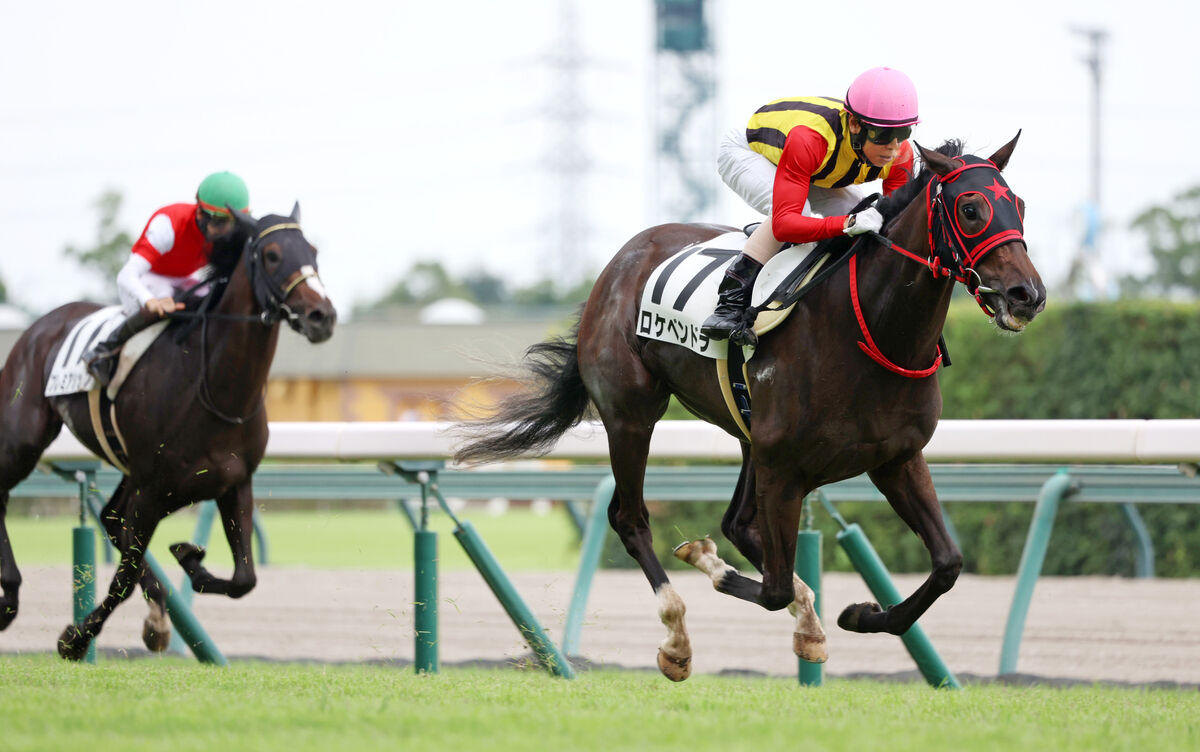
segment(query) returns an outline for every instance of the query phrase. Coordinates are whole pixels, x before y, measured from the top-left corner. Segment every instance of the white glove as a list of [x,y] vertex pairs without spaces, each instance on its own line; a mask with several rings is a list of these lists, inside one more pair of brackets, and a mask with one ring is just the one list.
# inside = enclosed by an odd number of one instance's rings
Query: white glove
[[882,226],[883,219],[881,214],[872,206],[866,209],[850,216],[848,225],[845,229],[845,233],[849,235],[857,235],[869,232],[879,232]]

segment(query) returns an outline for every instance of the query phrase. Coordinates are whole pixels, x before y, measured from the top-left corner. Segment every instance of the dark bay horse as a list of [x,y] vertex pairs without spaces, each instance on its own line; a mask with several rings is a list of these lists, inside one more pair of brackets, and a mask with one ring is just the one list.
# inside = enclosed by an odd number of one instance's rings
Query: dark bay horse
[[[316,250],[301,233],[298,204],[290,216],[269,215],[257,220],[234,211],[238,226],[232,237],[214,246],[212,263],[217,269],[215,302],[177,344],[169,328],[143,355],[115,399],[114,414],[127,450],[127,469],[101,516],[107,534],[120,552],[120,562],[105,599],[79,625],[68,625],[58,640],[58,653],[65,658],[79,661],[114,609],[129,596],[140,580],[152,608],[142,637],[151,650],[165,650],[170,636],[161,584],[143,567],[143,553],[162,517],[196,501],[215,498],[234,560],[232,579],[217,579],[200,564],[204,552],[186,543],[171,547],[198,591],[241,597],[256,583],[251,548],[253,502],[251,476],[265,453],[269,426],[263,405],[267,380],[282,320],[315,344],[331,337],[337,313],[317,278]],[[17,616],[20,576],[3,522],[10,490],[30,473],[64,424],[97,456],[105,456],[90,419],[87,393],[43,397],[51,366],[73,324],[100,306],[73,302],[42,316],[17,340],[0,374],[0,535],[0,630]]]
[[849,261],[799,300],[789,318],[761,340],[746,368],[754,412],[748,441],[740,431],[719,388],[713,361],[677,344],[639,338],[636,333],[641,293],[652,270],[682,249],[734,229],[707,225],[668,224],[651,228],[630,239],[599,276],[571,337],[540,343],[527,353],[532,389],[503,401],[494,417],[462,426],[470,438],[457,452],[459,462],[478,463],[545,450],[594,408],[606,430],[616,489],[608,510],[609,522],[654,589],[668,636],[660,646],[658,663],[664,674],[677,682],[690,674],[691,648],[684,625],[685,607],[653,552],[642,486],[651,434],[673,393],[688,410],[742,441],[743,465],[734,497],[721,525],[724,534],[762,574],[761,582],[742,575],[719,558],[711,539],[680,544],[675,554],[710,575],[717,590],[774,610],[789,608],[796,617],[793,650],[809,661],[825,660],[825,635],[812,607],[812,593],[792,572],[804,496],[819,486],[865,473],[929,550],[932,566],[930,577],[909,597],[886,610],[874,603],[852,604],[840,614],[838,625],[850,631],[904,633],[957,578],[963,559],[947,532],[922,450],[934,432],[942,407],[935,367],[940,360],[939,343],[955,280],[964,282],[1001,329],[1019,331],[1045,307],[1045,288],[1029,258],[1022,234],[1023,205],[1000,175],[1016,145],[1016,137],[988,159],[962,155],[959,142],[949,142],[934,152],[920,147],[923,172],[878,206],[886,219],[883,235],[858,243]]

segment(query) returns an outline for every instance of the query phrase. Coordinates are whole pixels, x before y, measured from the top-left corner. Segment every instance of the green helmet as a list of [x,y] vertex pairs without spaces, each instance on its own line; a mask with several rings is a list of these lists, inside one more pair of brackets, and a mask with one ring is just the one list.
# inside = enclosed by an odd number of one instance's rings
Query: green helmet
[[244,212],[248,210],[249,200],[248,190],[243,180],[230,172],[224,171],[211,174],[201,182],[196,195],[201,208],[213,213],[228,214],[227,205],[239,211]]

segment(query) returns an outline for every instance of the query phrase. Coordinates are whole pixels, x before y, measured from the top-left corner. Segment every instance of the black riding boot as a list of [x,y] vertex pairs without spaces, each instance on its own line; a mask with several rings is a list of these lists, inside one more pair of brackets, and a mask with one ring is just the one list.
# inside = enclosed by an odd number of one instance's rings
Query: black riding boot
[[108,338],[98,343],[81,357],[91,374],[101,386],[107,389],[114,375],[121,347],[135,335],[161,319],[158,315],[150,313],[143,309],[129,317],[110,334]]
[[702,325],[701,332],[713,340],[730,339],[735,334],[752,327],[753,323],[746,320],[746,313],[751,297],[754,282],[763,265],[754,259],[744,254],[740,254],[727,270],[724,278],[720,284],[718,303],[713,314]]

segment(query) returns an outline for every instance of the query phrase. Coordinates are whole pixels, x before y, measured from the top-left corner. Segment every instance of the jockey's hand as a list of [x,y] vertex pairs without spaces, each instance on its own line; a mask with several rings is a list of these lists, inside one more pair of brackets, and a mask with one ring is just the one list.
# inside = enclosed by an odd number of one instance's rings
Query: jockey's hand
[[151,299],[145,303],[144,308],[146,311],[157,316],[162,317],[170,313],[184,309],[185,305],[181,302],[177,302],[169,297]]
[[870,207],[848,217],[844,231],[847,235],[857,235],[869,232],[879,232],[882,226],[883,220],[882,216],[874,207]]

